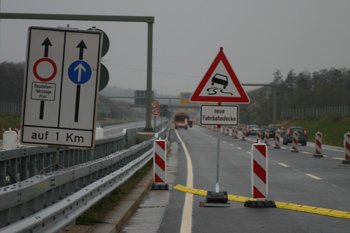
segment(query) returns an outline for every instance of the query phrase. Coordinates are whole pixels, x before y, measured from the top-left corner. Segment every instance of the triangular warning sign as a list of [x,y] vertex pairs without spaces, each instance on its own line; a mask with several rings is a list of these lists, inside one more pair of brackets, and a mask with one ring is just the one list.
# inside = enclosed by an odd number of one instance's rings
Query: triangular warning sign
[[250,102],[249,98],[243,88],[230,65],[223,51],[223,48],[221,47],[219,52],[212,64],[197,88],[190,98],[191,101],[208,102],[220,102],[243,103],[248,103]]

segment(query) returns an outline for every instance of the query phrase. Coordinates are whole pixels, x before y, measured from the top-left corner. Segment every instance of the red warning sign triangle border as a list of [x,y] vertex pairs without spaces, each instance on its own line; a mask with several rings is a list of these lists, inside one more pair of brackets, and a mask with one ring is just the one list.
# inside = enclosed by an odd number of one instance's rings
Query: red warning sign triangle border
[[[234,72],[225,55],[222,48],[220,48],[220,50],[218,54],[210,67],[200,83],[195,91],[192,95],[190,99],[193,102],[223,102],[238,103],[242,103],[246,104],[250,103],[249,97],[247,95],[238,79]],[[240,95],[240,97],[235,97],[227,96],[229,97],[221,96],[200,96],[200,94],[204,88],[211,76],[214,72],[220,61],[222,61],[222,62],[228,73],[236,88]]]

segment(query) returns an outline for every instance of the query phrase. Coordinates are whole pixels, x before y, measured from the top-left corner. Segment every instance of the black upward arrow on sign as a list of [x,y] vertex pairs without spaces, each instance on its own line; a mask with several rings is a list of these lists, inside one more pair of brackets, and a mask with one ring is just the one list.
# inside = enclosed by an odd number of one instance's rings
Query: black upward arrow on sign
[[80,49],[79,54],[79,60],[83,60],[83,55],[84,49],[88,49],[87,48],[83,40],[77,45],[78,46],[76,47]]
[[45,48],[44,57],[48,57],[49,47],[49,46],[53,46],[52,45],[48,37],[47,37],[41,45],[44,46],[45,46]]
[[[43,41],[44,42],[40,45],[45,46],[44,55],[44,57],[48,57],[49,50],[49,46],[53,46],[52,45],[48,37]],[[44,110],[45,101],[43,100],[41,100],[40,103],[40,108],[39,119],[42,120],[43,120]]]
[[[77,122],[78,122],[79,117],[79,113],[80,97],[81,85],[78,84],[77,86],[76,95],[76,101],[75,112],[75,116],[74,121]],[[83,60],[83,57],[84,49],[88,49],[87,48],[83,40],[77,45],[76,49],[77,48],[79,48],[79,60]]]

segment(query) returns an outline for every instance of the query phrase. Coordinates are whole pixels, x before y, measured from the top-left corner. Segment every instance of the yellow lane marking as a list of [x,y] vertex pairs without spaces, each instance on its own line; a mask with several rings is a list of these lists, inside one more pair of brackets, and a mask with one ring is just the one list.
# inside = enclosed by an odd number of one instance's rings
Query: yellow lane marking
[[[340,218],[350,219],[350,212],[335,210],[331,209],[321,208],[303,205],[288,203],[275,201],[276,207],[278,208],[291,210],[322,215]],[[206,190],[202,190],[186,187],[178,184],[173,188],[176,190],[184,192],[203,196],[207,196],[207,192]],[[247,201],[254,201],[257,199],[240,196],[232,195],[228,194],[228,200],[233,201],[245,203]]]

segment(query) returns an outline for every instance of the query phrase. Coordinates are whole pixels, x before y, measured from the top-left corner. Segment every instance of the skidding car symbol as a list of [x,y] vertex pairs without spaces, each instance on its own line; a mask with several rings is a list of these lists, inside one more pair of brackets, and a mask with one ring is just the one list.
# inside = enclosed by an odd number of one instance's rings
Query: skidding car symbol
[[222,85],[223,85],[223,89],[225,89],[228,84],[228,80],[227,76],[226,76],[216,73],[212,79],[211,81],[213,86],[215,82],[216,83]]

